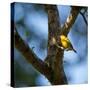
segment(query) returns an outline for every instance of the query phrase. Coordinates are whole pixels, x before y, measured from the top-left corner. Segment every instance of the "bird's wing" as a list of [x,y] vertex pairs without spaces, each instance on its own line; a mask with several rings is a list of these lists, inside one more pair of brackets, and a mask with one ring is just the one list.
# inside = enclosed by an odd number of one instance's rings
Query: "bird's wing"
[[68,42],[65,40],[62,41],[62,45],[64,48],[68,48]]
[[70,43],[70,40],[67,38],[65,38],[65,42],[66,41]]

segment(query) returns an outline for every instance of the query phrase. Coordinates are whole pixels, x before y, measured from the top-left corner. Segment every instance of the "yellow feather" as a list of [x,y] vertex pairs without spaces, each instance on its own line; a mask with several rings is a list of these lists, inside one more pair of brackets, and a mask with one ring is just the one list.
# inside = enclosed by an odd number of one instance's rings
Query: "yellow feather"
[[62,45],[65,49],[68,48],[68,43],[65,41],[61,40]]
[[70,40],[69,42],[69,40],[66,36],[62,35],[60,37],[61,43],[62,45],[65,49],[69,47]]
[[61,40],[63,40],[67,42],[71,42],[70,41],[66,36],[62,35],[60,36]]
[[63,48],[68,50],[72,50],[76,52],[76,50],[74,50],[72,45],[70,41],[65,35],[61,35],[60,38],[61,43]]

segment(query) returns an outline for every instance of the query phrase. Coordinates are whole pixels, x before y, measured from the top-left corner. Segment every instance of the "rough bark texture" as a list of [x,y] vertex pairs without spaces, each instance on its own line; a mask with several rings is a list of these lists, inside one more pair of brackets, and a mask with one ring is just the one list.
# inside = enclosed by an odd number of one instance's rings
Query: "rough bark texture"
[[67,83],[67,80],[64,72],[63,65],[63,53],[64,51],[59,48],[56,47],[54,43],[53,45],[53,39],[59,43],[60,39],[59,41],[60,32],[59,28],[60,29],[59,15],[58,10],[56,5],[45,5],[45,11],[47,12],[48,16],[48,54],[46,60],[45,60],[52,69],[53,71],[52,78],[53,76],[52,80],[52,84],[56,85],[65,84]]

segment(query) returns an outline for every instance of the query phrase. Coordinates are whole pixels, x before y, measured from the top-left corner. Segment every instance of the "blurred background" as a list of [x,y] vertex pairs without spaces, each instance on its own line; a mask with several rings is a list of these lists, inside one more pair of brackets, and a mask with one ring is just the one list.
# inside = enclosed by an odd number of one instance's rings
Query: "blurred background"
[[[30,48],[33,48],[34,53],[41,59],[44,60],[47,55],[47,49],[48,31],[48,18],[47,14],[44,9],[42,5],[38,4],[26,3],[15,3],[14,6],[14,11],[15,12],[11,11],[12,15],[14,15],[14,21],[12,17],[12,20],[16,23],[16,27],[18,31],[18,32],[22,38],[25,42],[26,44],[27,42]],[[87,84],[88,82],[88,39],[87,33],[88,35],[88,29],[86,24],[81,14],[80,13],[69,33],[68,36],[73,46],[77,52],[77,53],[72,52],[74,51],[64,51],[64,57],[63,62],[64,70],[66,74],[67,79],[69,84]],[[15,87],[19,87],[36,86],[41,86],[50,85],[49,81],[41,74],[35,69],[33,67],[30,63],[28,63],[19,51],[14,47],[14,71]],[[61,25],[63,26],[69,14],[71,9],[70,6],[57,5],[57,6],[59,13]],[[86,11],[84,14],[87,20],[88,17]],[[83,9],[82,12],[84,12]]]

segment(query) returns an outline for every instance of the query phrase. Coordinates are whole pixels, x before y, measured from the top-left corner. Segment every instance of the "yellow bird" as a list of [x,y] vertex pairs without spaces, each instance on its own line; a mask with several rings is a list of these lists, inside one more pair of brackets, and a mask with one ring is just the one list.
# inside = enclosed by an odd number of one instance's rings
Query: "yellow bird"
[[76,51],[73,47],[69,39],[64,35],[60,35],[60,38],[61,44],[64,50],[65,48],[66,51],[71,50],[73,50],[76,54]]

